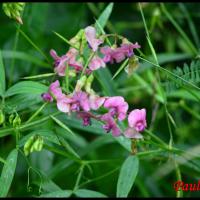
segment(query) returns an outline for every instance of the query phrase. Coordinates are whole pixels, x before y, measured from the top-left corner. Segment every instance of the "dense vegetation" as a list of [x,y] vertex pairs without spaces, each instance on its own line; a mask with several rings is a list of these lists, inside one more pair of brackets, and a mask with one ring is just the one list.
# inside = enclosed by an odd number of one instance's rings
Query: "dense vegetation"
[[[199,6],[193,3],[72,3],[28,3],[16,6],[1,3],[2,9],[0,13],[1,28],[0,37],[0,182],[0,197],[28,196],[71,197],[171,197],[194,197],[200,195],[199,191],[191,191],[189,186],[185,185],[176,192],[175,187],[177,181],[182,181],[187,184],[198,184],[200,177],[200,146],[198,141],[200,130],[200,53]],[[120,136],[116,133],[113,120],[108,121],[98,115],[105,114],[111,107],[106,106],[95,109],[92,116],[77,117],[70,103],[71,114],[59,107],[59,97],[52,95],[49,86],[58,79],[63,91],[67,94],[74,91],[77,81],[89,93],[95,91],[96,97],[124,97],[123,105],[128,104],[129,110],[126,117],[121,117],[115,110],[115,121],[122,132]],[[94,27],[99,40],[104,40],[104,44],[98,44],[98,48],[115,43],[115,47],[121,45],[120,37],[126,38],[125,43],[136,45],[134,51],[120,59],[113,56],[114,62],[101,63],[95,70],[87,64],[92,60],[91,53],[94,49],[94,43],[102,43],[95,38],[91,42],[84,34],[87,27]],[[55,67],[57,60],[50,55],[50,50],[54,49],[59,56],[66,54],[72,46],[76,48],[77,42],[73,43],[70,39],[76,36],[84,43],[78,43],[79,54],[81,50],[80,44],[84,44],[83,58],[84,68],[68,71],[68,63],[64,75],[60,76],[61,70]],[[131,111],[137,109],[146,109],[146,117],[143,121],[143,126],[139,128],[134,125],[130,127],[130,122],[127,118]],[[139,139],[127,137],[126,132],[129,128],[136,134],[143,135]],[[94,80],[89,83],[89,76],[86,72],[91,69]],[[104,119],[107,124],[102,127],[102,122],[96,119]],[[80,108],[86,113],[87,109],[81,104]],[[59,91],[52,90],[54,94]],[[112,128],[107,128],[112,123]],[[49,92],[48,96],[43,96]]]

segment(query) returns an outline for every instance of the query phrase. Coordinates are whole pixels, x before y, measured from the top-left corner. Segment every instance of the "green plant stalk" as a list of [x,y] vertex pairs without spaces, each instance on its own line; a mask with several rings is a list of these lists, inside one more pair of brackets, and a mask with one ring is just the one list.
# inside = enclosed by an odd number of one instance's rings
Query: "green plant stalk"
[[190,109],[192,108],[188,107],[183,101],[183,103],[179,103],[180,106],[194,117],[199,120],[200,120],[200,115],[194,111]]
[[176,29],[184,39],[186,43],[187,43],[189,47],[192,51],[194,55],[198,55],[198,51],[192,43],[188,37],[178,24],[173,18],[171,14],[168,12],[164,4],[162,2],[161,4],[161,8],[163,12],[169,20],[174,26]]
[[69,154],[68,154],[65,152],[59,149],[53,147],[46,144],[45,143],[43,147],[48,150],[52,152],[60,155],[71,159],[72,160],[80,164],[81,162],[81,160],[74,157]]
[[96,52],[92,52],[92,53],[86,62],[82,71],[80,78],[82,78],[82,76],[83,76],[86,69],[89,63],[94,56]]
[[[176,161],[174,157],[174,162],[175,166],[176,174],[177,181],[182,181],[182,178],[179,166]],[[182,190],[178,190],[176,193],[176,197],[179,198],[183,197],[183,191]]]
[[81,178],[82,177],[85,165],[83,163],[80,167],[80,171],[77,177],[77,178],[73,191],[74,193],[78,188]]
[[19,30],[20,34],[35,48],[46,60],[49,64],[50,62],[48,58],[45,54],[32,40],[20,29]]
[[[33,126],[40,124],[43,122],[44,122],[51,118],[52,115],[55,116],[59,114],[60,114],[59,110],[58,112],[56,112],[48,116],[42,118],[33,122],[32,122],[19,126],[18,129],[21,130],[32,127]],[[0,138],[8,135],[11,135],[12,133],[15,129],[16,128],[5,128],[1,130],[0,131]]]
[[108,176],[114,173],[120,169],[120,166],[119,166],[114,169],[108,172],[101,176],[95,178],[91,180],[86,181],[79,185],[79,189],[80,188],[84,186],[89,183],[99,180]]
[[149,135],[159,143],[165,148],[167,147],[168,149],[168,145],[164,142],[158,137],[155,135],[150,131],[146,129],[143,131]]
[[32,116],[26,121],[26,124],[30,122],[43,110],[48,103],[49,102],[45,102]]
[[[8,85],[9,88],[12,84],[14,71],[15,59],[13,56],[11,64],[10,73],[12,76],[10,76],[9,82]],[[13,49],[14,53],[16,51],[19,38],[19,34],[20,24],[17,25],[17,30],[16,31],[14,43]]]
[[145,61],[151,64],[159,69],[159,70],[164,71],[173,76],[181,80],[187,84],[188,85],[189,85],[198,90],[200,90],[200,88],[188,81],[179,76],[164,68],[159,65],[156,64],[151,62],[152,61],[149,61],[139,56],[135,56],[137,57],[144,61]]

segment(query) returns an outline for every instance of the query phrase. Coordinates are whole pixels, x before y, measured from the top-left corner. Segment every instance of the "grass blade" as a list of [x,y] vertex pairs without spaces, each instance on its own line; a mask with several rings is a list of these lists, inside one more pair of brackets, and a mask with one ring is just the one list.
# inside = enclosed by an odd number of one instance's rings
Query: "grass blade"
[[2,54],[0,49],[0,96],[3,96],[5,91],[6,84],[5,79],[5,69],[4,68]]

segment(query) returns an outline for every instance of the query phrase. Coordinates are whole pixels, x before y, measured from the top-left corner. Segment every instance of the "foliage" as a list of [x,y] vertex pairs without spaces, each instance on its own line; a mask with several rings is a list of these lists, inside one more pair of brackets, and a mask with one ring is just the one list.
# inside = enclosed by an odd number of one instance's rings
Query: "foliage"
[[[195,197],[199,195],[199,191],[176,191],[173,184],[178,180],[186,183],[198,183],[200,170],[199,143],[200,118],[199,55],[199,7],[192,3],[185,4],[179,3],[57,3],[0,3],[3,9],[0,13],[1,24],[0,51],[0,174],[0,197],[7,197],[150,197]],[[93,119],[90,126],[84,127],[74,113],[68,115],[59,111],[54,103],[44,102],[40,95],[47,92],[50,84],[59,78],[54,70],[53,61],[49,53],[53,47],[62,56],[68,51],[71,38],[90,24],[94,26],[99,34],[122,35],[130,41],[137,41],[141,48],[136,50],[134,59],[124,61],[95,71],[93,88],[101,96],[123,96],[128,103],[130,110],[137,108],[147,108],[147,127],[143,133],[143,139],[133,140],[123,136],[113,137],[111,133],[105,133],[101,122]],[[64,78],[62,82],[65,90],[72,90],[72,82]],[[118,124],[121,130],[125,130],[129,122],[125,120]],[[107,37],[105,42],[109,45],[114,42],[113,38]],[[94,113],[101,114],[106,111],[102,108]]]

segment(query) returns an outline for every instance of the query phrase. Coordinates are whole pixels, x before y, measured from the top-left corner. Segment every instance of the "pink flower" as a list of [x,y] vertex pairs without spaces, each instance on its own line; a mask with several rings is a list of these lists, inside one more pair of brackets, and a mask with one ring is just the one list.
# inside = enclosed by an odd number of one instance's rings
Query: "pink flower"
[[105,122],[107,124],[103,125],[103,129],[108,133],[108,132],[112,131],[112,135],[116,137],[119,136],[120,136],[121,132],[119,128],[118,128],[116,123],[115,121],[109,113],[107,113],[101,116],[101,120]]
[[87,93],[80,91],[76,92],[75,92],[72,98],[71,109],[73,111],[80,111],[81,107],[84,111],[88,111],[90,110],[89,101]]
[[52,96],[48,93],[44,93],[40,96],[42,97],[44,101],[48,102],[52,102],[53,100]]
[[56,82],[51,83],[50,87],[49,88],[49,93],[53,95],[56,99],[61,98],[65,95],[62,93],[62,89],[60,88],[60,84],[58,80],[54,81]]
[[116,97],[108,97],[105,101],[104,106],[105,108],[109,108],[110,109],[109,112],[111,115],[111,116],[115,116],[116,115],[119,121],[121,121],[125,119],[126,117],[126,113],[128,109],[128,106],[127,102],[125,102],[123,97],[119,96],[114,96]]
[[96,70],[101,67],[105,67],[105,63],[104,63],[103,59],[99,58],[101,57],[95,56],[94,56],[90,62],[89,65],[89,67],[92,71]]
[[114,61],[113,54],[114,50],[108,46],[105,46],[101,48],[100,51],[103,55],[104,54],[103,62],[104,61],[106,63],[110,62],[112,64]]
[[113,64],[115,60],[117,64],[118,63],[125,59],[126,55],[124,54],[124,50],[123,50],[120,48],[111,48],[107,46],[104,47],[102,47],[101,50],[100,50],[103,55],[104,53],[104,56],[103,61],[107,63],[107,62],[111,62],[109,63]]
[[91,94],[89,97],[89,101],[90,107],[91,109],[96,110],[101,106],[102,106],[105,100],[105,97],[100,97],[97,95]]
[[125,131],[124,133],[125,137],[130,138],[140,139],[144,137],[143,136],[133,128],[128,127]]
[[146,109],[137,109],[133,110],[128,116],[128,119],[129,127],[134,128],[136,131],[141,132],[145,129],[147,125],[146,120]]
[[117,48],[112,48],[108,46],[102,47],[100,50],[103,55],[104,53],[104,56],[103,60],[105,63],[110,62],[112,65],[114,61],[117,63],[119,63],[125,59],[127,57],[131,57],[134,53],[133,54],[133,49],[138,48],[140,48],[140,44],[139,46],[138,43],[133,44],[131,43],[125,43],[120,45],[122,46]]
[[120,47],[121,51],[123,51],[126,56],[129,57],[133,56],[134,52],[133,54],[133,49],[140,48],[141,46],[136,42],[135,44],[131,43],[127,43],[121,44],[121,49]]
[[50,53],[52,57],[53,57],[55,61],[54,63],[55,69],[54,69],[56,73],[60,76],[65,76],[65,73],[67,64],[68,62],[68,65],[72,67],[78,72],[78,71],[82,71],[83,68],[81,63],[77,62],[76,59],[77,54],[78,56],[78,51],[74,48],[70,48],[68,52],[64,55],[60,57],[57,54],[55,50],[51,50]]
[[99,39],[96,39],[96,31],[94,27],[90,26],[89,26],[85,28],[85,31],[86,39],[89,45],[95,53],[95,51],[97,51],[99,45],[103,43],[103,41]]
[[66,113],[70,112],[70,104],[72,100],[65,95],[63,96],[62,97],[57,99],[57,106],[58,110],[60,110],[62,112]]
[[89,113],[85,112],[78,112],[77,116],[80,118],[82,118],[83,122],[83,126],[86,126],[91,125],[91,117]]

